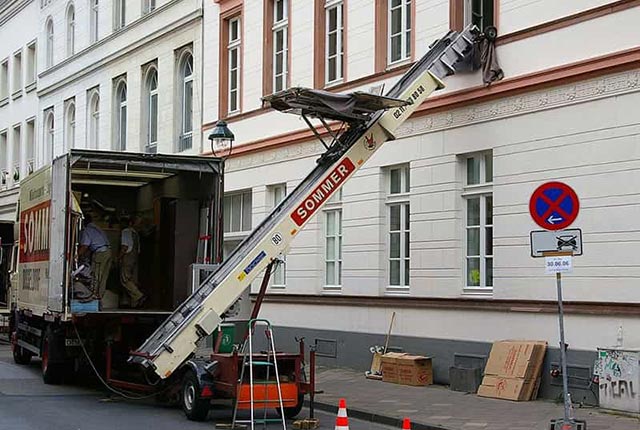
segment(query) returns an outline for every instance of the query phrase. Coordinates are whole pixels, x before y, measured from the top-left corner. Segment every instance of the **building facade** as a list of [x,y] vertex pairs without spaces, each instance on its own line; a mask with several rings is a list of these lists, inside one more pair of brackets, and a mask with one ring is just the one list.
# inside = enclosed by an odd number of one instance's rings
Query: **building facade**
[[581,212],[574,226],[583,230],[584,256],[574,258],[574,273],[565,277],[566,325],[572,386],[586,402],[595,402],[590,380],[597,348],[615,344],[622,330],[624,346],[640,346],[640,294],[636,288],[640,275],[638,219],[640,212],[639,118],[635,107],[640,101],[640,40],[633,24],[640,18],[640,6],[634,1],[527,2],[510,0],[463,1],[458,0],[218,0],[205,15],[205,132],[223,117],[237,137],[233,156],[227,161],[225,242],[230,250],[289,192],[311,171],[323,147],[296,117],[264,109],[260,97],[284,88],[302,86],[337,92],[361,91],[384,92],[448,29],[460,29],[469,24],[498,26],[497,54],[506,78],[486,87],[478,71],[447,78],[446,88],[433,95],[402,128],[399,138],[381,148],[330,203],[301,231],[272,282],[262,314],[280,327],[281,337],[306,336],[328,363],[368,369],[370,346],[383,343],[392,311],[397,313],[391,344],[434,357],[435,381],[448,382],[448,368],[459,358],[482,363],[495,339],[546,339],[550,344],[541,394],[554,397],[559,383],[547,371],[559,361],[555,279],[545,274],[542,260],[530,257],[529,232],[538,229],[528,214],[528,198],[537,186],[552,179],[572,185],[580,197]]

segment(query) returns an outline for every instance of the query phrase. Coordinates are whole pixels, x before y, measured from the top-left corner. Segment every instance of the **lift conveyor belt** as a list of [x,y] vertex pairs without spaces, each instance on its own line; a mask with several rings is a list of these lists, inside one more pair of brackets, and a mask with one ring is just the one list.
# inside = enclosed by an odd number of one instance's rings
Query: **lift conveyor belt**
[[264,270],[271,260],[288,249],[293,239],[320,208],[386,141],[394,139],[396,131],[433,91],[444,86],[442,79],[454,73],[468,62],[472,52],[477,30],[471,26],[460,33],[452,31],[436,42],[424,56],[411,67],[387,93],[387,97],[410,101],[410,104],[374,113],[367,122],[351,127],[341,135],[335,145],[330,148],[331,157],[322,157],[314,169],[245,239],[214,273],[206,279],[194,293],[173,312],[129,359],[130,363],[137,363],[151,369],[161,378],[168,378],[196,349],[198,340],[212,333],[221,321],[223,315],[235,302],[258,274]]

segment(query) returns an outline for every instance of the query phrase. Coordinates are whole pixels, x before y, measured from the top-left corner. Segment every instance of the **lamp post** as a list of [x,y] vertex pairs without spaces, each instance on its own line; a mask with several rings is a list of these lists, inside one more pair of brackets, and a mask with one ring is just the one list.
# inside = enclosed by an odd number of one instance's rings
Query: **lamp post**
[[215,264],[221,264],[223,259],[224,223],[223,211],[225,163],[227,158],[231,155],[234,140],[235,136],[227,126],[225,121],[219,120],[214,128],[207,138],[211,141],[211,148],[213,155],[221,159],[220,168],[220,174],[218,184],[217,200],[215,213],[216,219],[214,230],[215,236],[212,262]]

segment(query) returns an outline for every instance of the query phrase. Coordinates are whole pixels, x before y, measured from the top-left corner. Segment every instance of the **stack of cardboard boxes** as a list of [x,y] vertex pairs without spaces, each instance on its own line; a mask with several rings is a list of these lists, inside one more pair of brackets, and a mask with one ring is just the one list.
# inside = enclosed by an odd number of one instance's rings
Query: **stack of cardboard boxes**
[[534,400],[537,396],[541,378],[541,374],[547,343],[543,341],[523,341],[508,340],[494,342],[485,370],[483,380],[478,392],[478,396],[518,401]]
[[396,353],[391,352],[381,356],[382,381],[405,385],[422,386],[433,384],[433,378],[431,358],[403,353]]

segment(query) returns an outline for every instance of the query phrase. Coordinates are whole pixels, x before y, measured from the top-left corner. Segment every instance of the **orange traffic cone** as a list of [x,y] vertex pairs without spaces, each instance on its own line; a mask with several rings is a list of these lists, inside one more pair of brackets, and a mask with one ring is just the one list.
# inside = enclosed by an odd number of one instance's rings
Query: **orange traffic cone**
[[346,400],[343,398],[339,400],[339,407],[335,426],[335,430],[349,430],[348,418],[347,413],[346,404]]
[[404,418],[403,421],[402,426],[402,430],[411,430],[411,423],[409,418]]

